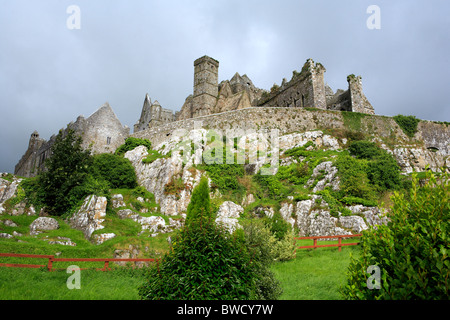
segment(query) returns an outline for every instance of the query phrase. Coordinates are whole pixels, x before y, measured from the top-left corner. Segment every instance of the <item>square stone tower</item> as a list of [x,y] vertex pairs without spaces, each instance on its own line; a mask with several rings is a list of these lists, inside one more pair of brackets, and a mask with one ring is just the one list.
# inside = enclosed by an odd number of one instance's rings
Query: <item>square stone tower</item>
[[214,113],[214,106],[216,105],[218,96],[218,75],[219,61],[207,56],[204,56],[194,61],[194,91],[193,98],[192,117],[207,115]]

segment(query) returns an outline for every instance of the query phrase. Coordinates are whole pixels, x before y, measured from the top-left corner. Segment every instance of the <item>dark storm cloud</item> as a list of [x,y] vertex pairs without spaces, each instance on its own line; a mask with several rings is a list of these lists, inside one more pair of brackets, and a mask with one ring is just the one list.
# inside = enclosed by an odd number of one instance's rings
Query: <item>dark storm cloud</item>
[[[15,164],[25,152],[31,132],[38,130],[42,137],[47,139],[79,115],[89,116],[107,100],[123,124],[132,127],[139,117],[145,93],[165,107],[176,111],[180,109],[186,97],[192,93],[193,61],[206,53],[220,61],[219,80],[230,79],[235,72],[248,75],[256,86],[267,89],[284,78],[290,79],[293,70],[299,70],[308,57],[326,66],[325,80],[334,90],[347,87],[346,76],[352,73],[363,76],[363,89],[379,115],[411,114],[423,119],[450,121],[450,109],[447,99],[450,47],[449,37],[450,21],[447,17],[450,7],[447,1],[252,1],[99,1],[19,1],[2,1],[0,13],[0,69],[1,147],[0,172],[13,172]],[[70,30],[66,28],[67,6],[77,4],[81,11],[81,30]],[[381,30],[368,30],[366,8],[373,3],[381,8]]]

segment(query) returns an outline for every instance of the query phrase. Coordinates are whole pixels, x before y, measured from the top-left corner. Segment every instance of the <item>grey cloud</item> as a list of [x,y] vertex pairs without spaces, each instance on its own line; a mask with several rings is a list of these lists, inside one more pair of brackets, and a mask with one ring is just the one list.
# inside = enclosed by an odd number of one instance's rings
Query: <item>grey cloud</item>
[[[450,109],[447,99],[450,47],[450,20],[446,18],[450,8],[448,1],[390,1],[384,0],[322,1],[258,1],[254,0],[186,1],[92,1],[80,0],[75,2],[81,8],[81,30],[66,29],[67,8],[73,1],[43,1],[20,0],[3,2],[0,14],[0,122],[1,150],[0,171],[13,172],[15,164],[25,152],[30,134],[36,129],[46,139],[80,115],[89,116],[107,100],[123,124],[132,127],[139,116],[146,92],[165,107],[177,111],[192,91],[193,61],[206,53],[220,61],[219,80],[230,79],[235,72],[246,73],[257,86],[267,89],[292,75],[294,69],[299,70],[308,57],[320,62],[326,67],[326,80],[334,90],[347,87],[346,76],[351,73],[362,75],[365,93],[379,115],[411,114],[423,119],[450,121]],[[366,7],[375,3],[381,7],[382,30],[367,30],[366,25]]]

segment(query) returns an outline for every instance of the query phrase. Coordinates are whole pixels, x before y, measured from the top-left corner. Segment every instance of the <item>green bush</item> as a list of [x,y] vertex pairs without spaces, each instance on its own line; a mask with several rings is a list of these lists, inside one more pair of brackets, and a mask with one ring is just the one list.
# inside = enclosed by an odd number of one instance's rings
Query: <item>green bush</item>
[[346,196],[350,196],[372,200],[376,198],[374,186],[371,184],[366,172],[367,170],[367,161],[359,160],[345,154],[338,157],[335,161],[335,166],[337,167],[340,180],[340,189],[338,198],[342,198]]
[[160,158],[167,158],[170,156],[160,154],[158,151],[154,150],[148,149],[148,153],[147,157],[142,160],[143,163],[148,164],[152,163],[156,160]]
[[348,205],[354,205],[359,204],[368,207],[374,207],[378,205],[376,201],[372,201],[356,197],[348,196],[341,199],[339,200],[342,202]]
[[417,131],[418,124],[421,120],[416,118],[415,116],[414,116],[395,115],[393,118],[395,121],[401,128],[406,135],[410,137],[414,137],[414,136]]
[[264,195],[265,196],[271,199],[278,200],[285,198],[287,196],[289,189],[278,179],[276,175],[262,175],[259,173],[252,177],[253,181],[259,184]]
[[[429,172],[429,180],[424,186],[420,187],[417,177],[413,176],[412,188],[407,195],[395,193],[388,224],[380,226],[376,229],[372,228],[367,231],[363,232],[361,257],[352,259],[348,269],[346,285],[341,290],[346,299],[420,300],[437,299],[449,300],[450,292],[449,288],[450,270],[450,259],[448,254],[450,250],[450,193],[449,174],[445,173],[438,177]],[[369,266],[377,266],[380,270],[380,279],[379,288],[369,289],[368,282],[370,275],[367,271]]]
[[212,213],[209,193],[210,191],[207,178],[203,176],[200,181],[199,185],[195,188],[192,193],[191,200],[187,208],[186,215],[186,225],[189,225],[193,222],[205,217],[208,219],[212,218]]
[[367,175],[372,184],[378,186],[381,191],[390,190],[394,190],[400,188],[402,184],[401,173],[400,175],[401,170],[394,158],[390,154],[386,153],[377,159],[368,163],[367,171]]
[[125,143],[118,148],[116,149],[115,154],[118,155],[123,155],[128,151],[130,151],[141,145],[147,147],[148,150],[151,150],[151,142],[147,139],[143,139],[131,137],[130,137],[125,140]]
[[282,240],[291,229],[291,225],[286,221],[283,219],[280,213],[276,212],[273,216],[272,218],[266,217],[264,220],[266,224],[269,228],[270,230],[277,240]]
[[137,186],[137,179],[135,171],[130,161],[127,159],[117,155],[111,154],[101,154],[93,157],[93,162],[90,171],[94,178],[104,180],[108,182],[111,188],[127,188],[132,189]]
[[351,155],[352,155],[359,159],[366,159],[370,160],[378,157],[381,156],[383,150],[378,147],[374,142],[364,141],[355,141],[350,144],[348,149]]
[[209,215],[209,193],[207,182],[204,178],[199,185],[194,189],[192,197],[187,216],[190,221],[173,237],[171,250],[167,253],[159,263],[149,269],[146,282],[139,289],[139,294],[142,299],[157,300],[209,300],[220,299],[227,300],[260,298],[257,284],[260,264],[252,259],[252,255],[247,249],[243,238],[237,233],[231,236],[226,229],[216,226],[214,219]]
[[142,299],[153,300],[232,300],[236,299],[243,300],[254,298],[256,289],[255,285],[257,272],[255,268],[256,262],[251,262],[251,256],[244,246],[243,241],[235,236],[230,236],[226,230],[217,227],[212,219],[203,219],[195,222],[182,229],[173,237],[172,248],[157,265],[149,268],[147,280],[139,289],[139,294]]
[[198,168],[207,172],[213,183],[213,186],[218,188],[221,192],[231,191],[240,193],[244,191],[244,187],[238,182],[238,177],[243,177],[245,172],[244,170],[244,166],[239,164],[212,164],[208,165],[202,165],[198,167]]

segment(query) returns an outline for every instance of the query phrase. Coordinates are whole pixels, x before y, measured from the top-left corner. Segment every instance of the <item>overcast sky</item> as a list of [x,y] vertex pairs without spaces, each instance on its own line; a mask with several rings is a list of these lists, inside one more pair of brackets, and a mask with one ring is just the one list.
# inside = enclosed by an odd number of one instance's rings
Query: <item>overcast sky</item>
[[[193,92],[193,61],[206,54],[220,61],[219,81],[230,79],[237,72],[248,75],[257,87],[268,89],[275,83],[280,84],[283,78],[290,80],[293,70],[300,70],[309,57],[326,67],[325,80],[333,89],[347,89],[346,77],[350,74],[362,75],[364,92],[378,114],[392,116],[397,114],[412,115],[427,120],[450,121],[449,83],[450,67],[450,1],[374,0],[316,1],[258,0],[146,1],[106,0],[85,1],[77,0],[0,0],[0,172],[13,172],[15,165],[26,151],[31,133],[36,129],[45,140],[82,114],[87,117],[108,101],[122,123],[132,128],[139,117],[146,92],[164,107],[176,111],[180,110],[186,97]],[[380,29],[369,29],[366,24],[371,15],[366,9],[372,4],[380,8]],[[71,4],[80,8],[80,29],[68,29],[67,21],[73,14],[66,11]]]

